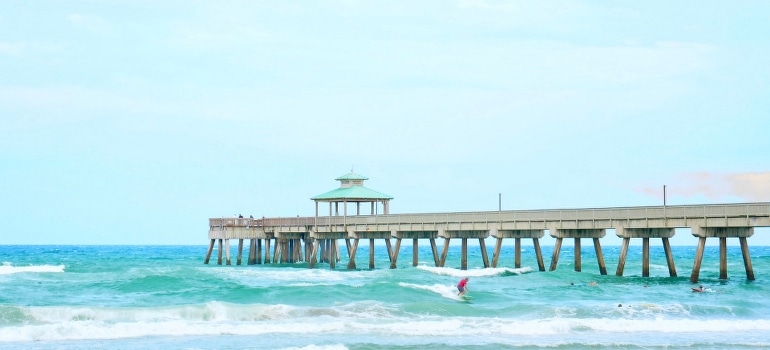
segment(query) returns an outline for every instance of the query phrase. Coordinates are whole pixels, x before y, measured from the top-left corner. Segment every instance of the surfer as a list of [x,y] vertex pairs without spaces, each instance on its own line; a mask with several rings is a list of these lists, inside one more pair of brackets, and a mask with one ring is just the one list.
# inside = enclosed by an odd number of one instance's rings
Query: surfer
[[457,283],[458,295],[463,297],[468,290],[466,286],[469,278],[467,277],[459,281],[458,285]]
[[692,290],[692,292],[703,292],[704,290],[702,285],[700,286],[698,287],[700,288],[691,288]]

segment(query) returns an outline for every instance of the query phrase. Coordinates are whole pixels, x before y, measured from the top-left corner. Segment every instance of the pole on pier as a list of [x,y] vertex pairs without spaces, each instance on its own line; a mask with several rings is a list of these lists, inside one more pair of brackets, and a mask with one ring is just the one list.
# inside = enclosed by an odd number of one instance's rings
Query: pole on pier
[[413,238],[413,267],[416,267],[418,264],[418,240],[417,238]]
[[467,270],[467,248],[468,244],[467,242],[467,238],[462,238],[461,249],[461,270]]
[[744,265],[746,271],[747,279],[749,280],[753,280],[755,279],[749,252],[749,248],[747,242],[747,237],[739,237],[740,244],[743,257]]
[[390,263],[393,259],[393,255],[390,238],[386,238],[385,241],[386,246],[387,250],[388,257]]

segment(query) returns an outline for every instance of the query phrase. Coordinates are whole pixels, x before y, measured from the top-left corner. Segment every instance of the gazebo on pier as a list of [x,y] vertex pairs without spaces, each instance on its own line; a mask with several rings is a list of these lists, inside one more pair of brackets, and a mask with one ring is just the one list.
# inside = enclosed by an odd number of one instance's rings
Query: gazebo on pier
[[319,217],[319,202],[329,202],[329,216],[340,216],[339,209],[341,203],[343,207],[342,216],[348,216],[347,208],[349,203],[356,203],[356,215],[361,215],[361,203],[371,203],[370,215],[376,215],[380,203],[382,204],[383,210],[382,214],[389,214],[389,202],[393,197],[383,193],[364,187],[362,183],[369,178],[355,173],[351,169],[351,172],[334,179],[340,182],[340,187],[334,190],[310,198],[315,201],[315,216]]
[[[348,217],[348,203],[355,203],[355,215],[361,215],[361,203],[370,203],[369,215],[378,215],[379,205],[382,204],[382,214],[389,214],[389,202],[393,197],[383,193],[364,187],[364,181],[369,179],[352,171],[335,179],[340,182],[340,187],[336,189],[311,198],[315,203],[315,217],[319,217],[319,202],[329,202],[329,217],[336,216]],[[337,239],[345,238],[349,259],[348,269],[356,269],[355,258],[359,239],[369,239],[370,260],[369,267],[374,269],[374,240],[379,238],[386,241],[388,256],[392,257],[390,242],[391,232],[375,232],[353,233],[355,241],[351,244],[348,232],[319,232],[310,234],[316,240],[311,255],[308,260],[311,268],[313,267],[320,244],[321,260],[329,262],[331,267],[334,268],[335,263],[339,258],[339,250],[337,246]],[[342,213],[340,213],[340,204],[342,204]]]

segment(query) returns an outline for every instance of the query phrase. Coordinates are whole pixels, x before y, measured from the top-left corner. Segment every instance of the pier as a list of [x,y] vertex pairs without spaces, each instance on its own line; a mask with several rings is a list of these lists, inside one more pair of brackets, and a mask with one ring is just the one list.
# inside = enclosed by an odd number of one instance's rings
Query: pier
[[[271,263],[270,246],[274,243],[272,262],[291,262],[306,261],[311,269],[319,262],[327,263],[334,269],[342,254],[337,242],[344,239],[347,250],[348,269],[357,269],[356,254],[360,239],[369,241],[369,268],[374,269],[375,239],[384,240],[391,268],[396,268],[402,239],[412,240],[413,250],[412,265],[417,266],[419,240],[429,240],[435,266],[442,267],[446,262],[450,240],[461,240],[460,269],[467,269],[468,240],[478,240],[483,267],[497,267],[504,240],[514,240],[514,266],[521,267],[521,239],[532,239],[539,270],[545,271],[539,240],[547,233],[556,240],[550,266],[551,272],[557,267],[564,238],[574,240],[574,270],[582,271],[581,240],[592,239],[600,274],[607,274],[600,241],[610,228],[623,240],[615,274],[622,277],[625,268],[626,256],[631,239],[642,239],[642,277],[649,277],[649,239],[662,239],[670,276],[677,276],[669,240],[680,229],[688,228],[698,241],[690,281],[697,284],[707,238],[719,239],[720,279],[727,279],[727,238],[739,239],[747,279],[754,280],[747,238],[753,235],[755,227],[770,227],[770,202],[729,204],[676,205],[573,209],[519,210],[407,214],[389,214],[389,201],[392,197],[363,187],[365,177],[352,173],[337,178],[343,185],[338,189],[312,198],[316,203],[316,215],[311,217],[237,218],[210,218],[208,235],[210,242],[204,263],[208,264],[214,248],[218,241],[218,264],[222,264],[223,254],[227,265],[231,264],[229,241],[238,239],[237,265],[241,263],[243,240],[251,240],[248,264]],[[490,265],[485,241],[490,236],[496,240]],[[329,202],[329,216],[319,216],[319,203]],[[361,214],[361,203],[371,204],[369,213]],[[356,215],[347,215],[348,204],[356,205]],[[443,239],[443,248],[439,251],[436,239]],[[260,258],[264,242],[264,261]],[[377,213],[381,206],[383,214]]]
[[[607,229],[614,229],[617,236],[623,239],[616,275],[623,276],[625,257],[630,239],[643,239],[643,276],[649,276],[649,239],[662,238],[671,276],[677,276],[668,239],[673,237],[677,228],[689,228],[693,236],[697,238],[697,248],[691,278],[693,284],[698,281],[706,238],[719,239],[720,251],[720,278],[727,278],[726,242],[728,238],[737,238],[740,242],[747,278],[754,280],[747,239],[753,235],[754,227],[770,227],[770,202],[761,203],[692,205],[546,210],[525,210],[352,216],[264,218],[209,218],[209,233],[210,245],[204,262],[208,262],[216,241],[220,241],[218,263],[222,263],[222,241],[239,240],[240,248],[244,239],[252,240],[249,262],[259,264],[257,247],[265,241],[265,263],[270,263],[270,241],[275,240],[275,262],[302,261],[300,243],[314,247],[306,259],[313,260],[320,251],[319,244],[328,242],[321,260],[330,262],[332,268],[339,255],[336,243],[340,238],[349,243],[348,268],[355,268],[355,251],[360,239],[370,239],[370,268],[374,268],[373,251],[375,239],[384,239],[393,269],[402,239],[412,239],[415,246],[418,240],[430,240],[435,266],[444,266],[450,239],[461,239],[462,245],[461,268],[467,268],[467,239],[479,239],[485,267],[497,266],[499,254],[505,240],[515,239],[516,267],[520,267],[520,239],[533,239],[540,269],[544,270],[538,240],[543,237],[546,230],[557,239],[551,264],[551,271],[556,268],[563,238],[573,238],[575,243],[575,271],[581,271],[580,240],[591,238],[595,246],[600,272],[606,274],[599,241],[604,237]],[[491,236],[497,239],[491,265],[487,261],[484,239]],[[436,238],[444,238],[444,244],[440,254],[436,246]],[[225,248],[226,263],[230,264],[229,248]],[[396,240],[396,246],[391,249],[390,239]]]

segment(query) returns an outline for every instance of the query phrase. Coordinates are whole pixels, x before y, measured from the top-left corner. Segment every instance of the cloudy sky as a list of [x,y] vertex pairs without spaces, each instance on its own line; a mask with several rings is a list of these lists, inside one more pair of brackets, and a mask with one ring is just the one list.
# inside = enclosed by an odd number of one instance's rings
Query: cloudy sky
[[[770,26],[768,2],[486,1],[242,1],[59,0],[55,1],[0,1],[0,216],[3,222],[1,244],[207,244],[208,218],[239,214],[261,216],[313,216],[315,207],[309,198],[338,187],[335,178],[352,170],[370,178],[366,186],[393,196],[391,213],[497,210],[500,194],[503,209],[544,209],[660,205],[666,185],[668,205],[770,201]],[[770,246],[770,231],[761,228],[748,242]],[[693,236],[679,233],[677,243],[695,245]],[[620,241],[608,234],[608,245]]]

